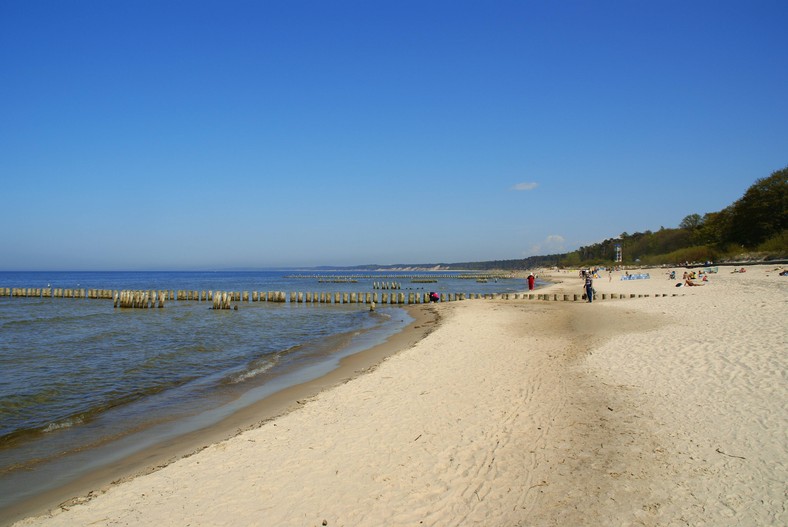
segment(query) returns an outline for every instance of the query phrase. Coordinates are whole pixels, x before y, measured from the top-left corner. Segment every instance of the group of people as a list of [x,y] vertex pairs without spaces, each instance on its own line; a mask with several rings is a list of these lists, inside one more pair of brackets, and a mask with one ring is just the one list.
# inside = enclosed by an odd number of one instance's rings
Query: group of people
[[[708,282],[708,273],[701,271],[697,273],[694,271],[685,271],[683,274],[681,283],[676,284],[676,287],[687,286],[700,286],[705,285],[705,282]],[[671,271],[668,277],[672,280],[676,280],[676,271]],[[697,283],[693,281],[699,278],[703,283]]]
[[683,285],[688,286],[700,286],[704,285],[708,280],[708,275],[705,273],[701,273],[702,278],[701,279],[702,283],[697,283],[693,281],[697,278],[695,271],[689,272],[685,271],[683,277]]

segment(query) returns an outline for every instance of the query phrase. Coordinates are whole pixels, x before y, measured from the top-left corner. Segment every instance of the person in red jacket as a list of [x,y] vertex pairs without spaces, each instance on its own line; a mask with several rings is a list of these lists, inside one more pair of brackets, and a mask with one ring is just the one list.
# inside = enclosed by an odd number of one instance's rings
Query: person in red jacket
[[527,279],[528,285],[529,290],[533,290],[535,286],[535,277],[533,273],[530,273]]

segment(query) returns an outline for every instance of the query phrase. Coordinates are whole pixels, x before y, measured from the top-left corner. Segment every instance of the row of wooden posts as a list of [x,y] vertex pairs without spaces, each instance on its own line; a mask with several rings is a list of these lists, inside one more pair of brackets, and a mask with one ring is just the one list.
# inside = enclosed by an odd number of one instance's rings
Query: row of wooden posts
[[[430,303],[430,293],[402,293],[367,293],[312,293],[290,292],[289,303],[368,304],[373,307],[379,303],[384,305],[391,304],[409,305]],[[542,294],[508,293],[441,293],[438,302],[447,302],[478,299],[499,300],[527,300],[576,302],[584,299],[584,295],[574,294]],[[233,301],[249,301],[248,293],[228,292],[216,292],[213,296],[213,309],[229,309],[238,307],[231,305]],[[619,294],[615,293],[607,294],[603,293],[597,296],[596,300],[636,298],[650,298],[651,294]],[[259,301],[287,302],[287,295],[283,292],[274,292],[272,297],[265,299],[261,296]],[[668,297],[668,294],[653,294],[653,298]],[[674,292],[671,296],[680,296]],[[253,302],[259,299],[253,296]]]
[[[37,288],[0,288],[0,296],[44,298],[74,298],[107,299],[114,300],[114,307],[129,308],[139,308],[164,307],[166,300],[211,302],[214,309],[232,309],[232,302],[258,302],[322,304],[421,304],[430,302],[429,292],[398,292],[386,293],[368,292],[364,293],[292,292],[288,294],[280,291],[226,292],[219,291],[165,290],[132,290]],[[444,302],[471,299],[561,301],[577,301],[583,299],[579,294],[494,293],[441,293],[438,300]],[[650,294],[607,294],[603,293],[597,296],[597,300],[650,297]],[[666,297],[668,294],[655,294],[654,297]]]
[[4,296],[17,297],[58,298],[79,298],[102,299],[113,299],[113,294],[118,291],[102,289],[79,289],[49,288],[6,288],[0,287],[0,297]]

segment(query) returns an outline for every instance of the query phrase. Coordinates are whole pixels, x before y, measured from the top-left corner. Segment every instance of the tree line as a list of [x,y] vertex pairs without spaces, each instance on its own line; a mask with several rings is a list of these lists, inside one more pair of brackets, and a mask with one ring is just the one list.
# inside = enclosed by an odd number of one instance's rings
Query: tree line
[[788,166],[756,181],[741,198],[722,210],[703,214],[693,213],[686,216],[677,228],[661,228],[657,231],[638,232],[631,234],[624,232],[618,237],[583,247],[568,253],[529,257],[522,259],[444,264],[449,269],[494,269],[515,270],[549,266],[570,267],[613,264],[616,253],[616,244],[621,246],[624,265],[654,265],[749,259],[769,260],[786,258],[788,254]]

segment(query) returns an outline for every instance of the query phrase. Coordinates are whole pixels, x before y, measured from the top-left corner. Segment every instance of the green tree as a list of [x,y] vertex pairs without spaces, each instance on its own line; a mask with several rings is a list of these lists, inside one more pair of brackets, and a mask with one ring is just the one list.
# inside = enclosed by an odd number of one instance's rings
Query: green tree
[[683,219],[679,225],[679,227],[683,229],[694,230],[702,226],[703,224],[703,218],[698,214],[690,214]]
[[732,219],[731,208],[730,206],[718,212],[708,213],[704,215],[703,225],[695,232],[694,242],[699,245],[713,245],[721,248],[726,244],[729,236]]
[[757,180],[747,191],[744,196],[731,206],[730,241],[748,247],[754,247],[788,228],[788,167],[775,172],[771,176]]

